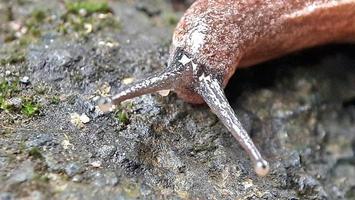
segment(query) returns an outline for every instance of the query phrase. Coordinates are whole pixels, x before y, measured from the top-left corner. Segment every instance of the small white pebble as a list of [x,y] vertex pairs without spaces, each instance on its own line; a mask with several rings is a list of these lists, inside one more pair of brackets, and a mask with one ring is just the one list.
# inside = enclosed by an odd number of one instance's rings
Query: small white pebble
[[25,76],[21,78],[20,81],[20,82],[24,84],[28,84],[30,81],[29,82],[29,77],[27,76]]
[[20,34],[22,35],[27,33],[28,32],[28,28],[26,27],[22,27],[20,30]]
[[99,96],[95,96],[91,99],[94,101],[98,101],[101,97]]
[[100,13],[98,16],[99,19],[104,19],[108,17],[108,15],[106,14]]
[[128,77],[130,78],[124,78],[122,81],[123,84],[128,85],[126,84],[131,84],[134,80],[134,78],[132,77]]
[[111,87],[109,84],[110,83],[105,82],[99,89],[99,93],[100,95],[105,97],[110,95]]
[[78,113],[71,113],[70,116],[71,120],[70,118],[71,123],[75,125],[76,126],[80,126],[81,125],[81,121],[80,116]]
[[58,174],[50,173],[46,176],[49,178],[49,179],[55,181],[60,179],[60,176]]
[[91,163],[92,166],[96,168],[97,168],[101,167],[102,163],[101,161],[95,161]]
[[80,121],[84,124],[88,123],[89,121],[90,123],[90,119],[84,112],[80,117]]
[[86,16],[87,14],[87,10],[82,8],[82,9],[79,10],[79,14],[82,16]]
[[62,141],[61,144],[64,150],[65,148],[65,150],[69,149],[69,146],[73,146],[72,145],[69,140],[66,139]]
[[254,186],[253,181],[250,179],[248,179],[243,182],[242,183],[243,187],[244,185],[244,190],[246,190],[253,186]]
[[103,46],[105,45],[105,41],[100,41],[99,40],[98,45]]
[[92,32],[93,28],[92,24],[86,23],[84,25],[85,30],[85,34],[86,32],[87,34]]
[[23,26],[22,25],[19,21],[13,21],[9,22],[9,25],[12,30],[16,31],[21,30],[19,29]]

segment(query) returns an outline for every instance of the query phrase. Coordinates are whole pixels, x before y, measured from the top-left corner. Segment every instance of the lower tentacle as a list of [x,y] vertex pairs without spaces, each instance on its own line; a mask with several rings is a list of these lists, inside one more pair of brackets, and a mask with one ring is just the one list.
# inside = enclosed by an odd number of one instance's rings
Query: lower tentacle
[[199,84],[197,88],[196,87],[196,92],[199,93],[214,113],[218,116],[221,121],[238,141],[242,147],[243,147],[254,162],[255,168],[255,172],[260,176],[265,176],[269,171],[269,165],[267,161],[263,159],[260,153],[236,116],[234,112],[228,102],[226,98],[222,87],[218,80],[210,76],[205,76],[204,74],[199,77]]

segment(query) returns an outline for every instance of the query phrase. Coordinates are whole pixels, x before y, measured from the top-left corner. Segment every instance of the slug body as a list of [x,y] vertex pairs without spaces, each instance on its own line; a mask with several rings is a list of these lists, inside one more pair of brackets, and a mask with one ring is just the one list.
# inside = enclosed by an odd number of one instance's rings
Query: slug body
[[268,163],[264,160],[237,118],[224,95],[223,89],[238,67],[246,67],[305,48],[328,43],[355,41],[355,0],[264,0],[197,0],[186,12],[178,24],[174,33],[170,57],[167,68],[162,72],[136,83],[121,91],[113,97],[112,103],[117,104],[127,99],[161,90],[174,90],[180,98],[190,103],[207,103],[211,109],[219,118],[246,151],[254,162],[256,173],[262,176],[266,175],[269,170]]

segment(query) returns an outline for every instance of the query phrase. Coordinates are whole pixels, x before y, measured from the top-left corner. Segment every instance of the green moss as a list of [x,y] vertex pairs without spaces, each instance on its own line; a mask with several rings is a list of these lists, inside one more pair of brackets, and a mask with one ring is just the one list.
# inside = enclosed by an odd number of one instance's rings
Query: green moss
[[[0,81],[0,111],[3,110],[13,113],[20,113],[28,117],[32,117],[39,113],[40,108],[41,106],[37,103],[34,101],[33,96],[27,96],[25,97],[20,94],[21,89],[20,86],[19,81],[20,80],[16,79],[11,81],[4,80]],[[14,97],[18,97],[22,99],[22,101],[21,108],[15,108],[9,105],[8,105],[7,101]]]
[[122,110],[118,110],[120,111],[116,112],[115,117],[119,122],[123,124],[127,124],[129,121],[129,117],[126,111]]
[[178,16],[177,18],[176,14],[172,13],[165,13],[163,16],[163,18],[166,23],[167,24],[173,26],[175,26],[178,22]]
[[9,64],[13,64],[20,63],[25,61],[25,57],[24,54],[20,53],[18,53],[18,54],[14,52],[13,54],[12,54],[8,57],[4,59],[2,59],[0,60],[0,64],[4,65]]
[[347,191],[345,196],[346,196],[347,199],[355,199],[355,186],[354,186],[349,190]]
[[47,183],[51,180],[50,179],[47,175],[36,174],[33,178],[33,180],[38,182]]
[[4,97],[2,96],[0,96],[0,110],[6,110],[7,108],[6,102]]
[[129,113],[132,112],[133,104],[132,102],[125,102],[118,106],[117,108],[114,115],[117,120],[121,123],[125,125],[129,123]]
[[82,83],[85,78],[81,73],[82,72],[77,71],[75,72],[73,72],[75,73],[71,75],[71,79],[74,83],[78,84]]
[[102,30],[108,27],[111,28],[117,29],[121,29],[122,28],[120,23],[111,15],[107,17],[98,21],[94,21],[93,23],[95,31],[96,30]]
[[24,25],[27,30],[26,32],[20,34],[19,38],[15,36],[16,32],[14,31],[10,31],[5,39],[8,45],[2,54],[6,55],[0,59],[0,65],[15,64],[24,62],[28,44],[33,43],[42,35],[41,27],[44,22],[46,18],[46,13],[41,10],[34,10],[31,14],[27,16],[23,22]]
[[66,4],[65,4],[68,11],[69,12],[78,14],[79,13],[83,10],[88,14],[99,13],[107,13],[111,11],[111,10],[107,2],[105,1],[101,1],[95,0],[97,1],[91,0],[84,0],[86,1],[81,1],[75,2],[67,1]]
[[46,13],[42,10],[37,10],[33,11],[31,15],[35,21],[39,23],[39,22],[43,22],[46,17]]
[[18,78],[12,81],[8,81],[3,79],[4,80],[0,80],[0,101],[1,101],[5,102],[5,100],[13,96],[20,91],[19,82]]
[[140,189],[139,184],[133,182],[129,182],[128,180],[124,181],[123,182],[122,187],[123,191],[123,195],[127,197],[129,198],[127,199],[135,199],[139,197],[140,195]]
[[36,86],[35,85],[34,89],[36,93],[40,95],[44,95],[48,92],[48,88],[47,86],[43,84],[40,84]]
[[15,46],[8,46],[9,50],[5,49],[7,50],[3,53],[8,55],[1,58],[0,59],[0,65],[13,64],[15,64],[20,63],[25,61],[25,56],[24,49],[20,49],[22,48],[18,45],[13,45]]
[[47,15],[45,11],[41,10],[34,10],[28,17],[26,21],[25,20],[25,24],[28,29],[27,33],[22,37],[26,37],[31,39],[31,41],[32,41],[38,38],[42,35],[41,26],[45,21],[47,17]]
[[28,117],[32,117],[39,113],[40,107],[40,105],[30,100],[26,100],[23,104],[21,109],[21,113],[27,116]]
[[43,159],[43,157],[39,149],[40,148],[34,147],[30,149],[28,153],[28,155],[36,159]]
[[26,146],[25,141],[21,140],[18,146],[19,153],[24,153],[25,152]]
[[52,96],[50,100],[51,104],[55,104],[56,105],[60,103],[60,98],[57,96]]
[[119,22],[115,18],[112,13],[107,1],[93,0],[85,0],[81,1],[67,1],[66,4],[67,11],[61,18],[63,22],[56,27],[57,31],[63,34],[68,34],[73,33],[81,38],[87,37],[90,33],[99,31],[107,28],[114,29],[118,29],[121,27]]

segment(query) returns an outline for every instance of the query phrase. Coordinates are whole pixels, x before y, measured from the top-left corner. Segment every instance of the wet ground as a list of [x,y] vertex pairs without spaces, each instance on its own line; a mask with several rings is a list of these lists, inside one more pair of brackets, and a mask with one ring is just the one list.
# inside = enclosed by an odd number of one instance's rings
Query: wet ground
[[178,99],[174,93],[165,98],[157,94],[144,95],[122,105],[111,114],[103,114],[95,108],[102,97],[108,96],[133,80],[143,78],[148,74],[160,71],[166,64],[173,29],[186,6],[175,0],[173,5],[168,1],[157,0],[141,1],[111,1],[107,4],[98,2],[70,3],[62,1],[16,0],[0,0],[0,199],[209,199],[355,199],[355,45],[333,45],[304,51],[248,69],[239,70],[226,89],[229,101],[256,144],[271,164],[272,173],[263,179],[254,174],[249,158],[224,127],[206,106],[193,106]]

